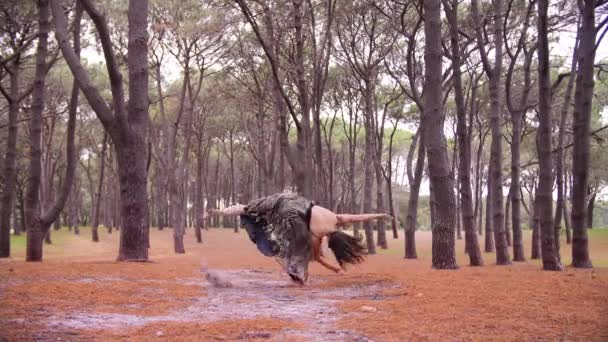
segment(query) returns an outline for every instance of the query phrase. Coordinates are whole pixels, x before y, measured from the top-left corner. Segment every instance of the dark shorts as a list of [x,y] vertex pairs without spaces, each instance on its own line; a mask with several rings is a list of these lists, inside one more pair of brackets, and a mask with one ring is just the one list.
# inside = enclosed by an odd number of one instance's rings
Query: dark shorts
[[263,222],[258,222],[253,218],[247,215],[241,215],[240,217],[241,225],[245,227],[251,241],[256,244],[259,251],[264,255],[270,257],[278,255],[278,248],[275,247],[266,236],[263,227],[265,223]]

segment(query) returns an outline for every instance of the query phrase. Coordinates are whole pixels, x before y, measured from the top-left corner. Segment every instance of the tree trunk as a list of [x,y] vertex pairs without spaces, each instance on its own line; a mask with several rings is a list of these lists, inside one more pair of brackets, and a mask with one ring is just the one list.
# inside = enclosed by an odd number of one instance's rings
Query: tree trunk
[[[363,199],[363,211],[368,214],[372,209],[372,197],[373,177],[374,169],[373,171],[374,150],[372,117],[373,117],[373,93],[374,89],[372,85],[373,80],[367,79],[365,85],[364,94],[365,110],[364,117],[366,134],[365,139],[364,176]],[[363,227],[365,231],[367,246],[368,254],[376,254],[374,235],[371,223],[368,221],[363,223]]]
[[593,214],[595,201],[596,197],[596,193],[593,193],[590,197],[588,201],[587,207],[586,226],[589,230],[593,228]]
[[[383,184],[384,182],[384,178],[382,172],[382,166],[378,160],[375,164],[376,184],[376,213],[385,213],[384,196],[384,188]],[[388,249],[388,246],[386,234],[386,224],[384,220],[378,220],[376,225],[377,229],[377,244],[380,248],[384,249]],[[376,158],[380,158],[382,157],[377,155]]]
[[571,64],[570,73],[566,89],[564,93],[564,101],[561,108],[558,137],[558,145],[555,159],[557,191],[556,207],[554,221],[555,238],[558,258],[560,255],[560,234],[562,217],[565,219],[567,242],[569,245],[571,239],[566,207],[565,189],[566,185],[564,181],[564,147],[567,119],[571,104],[571,97],[574,86],[574,82],[576,77],[576,70],[578,49],[579,35],[580,31],[578,27],[581,23],[577,23],[577,35],[575,41]]
[[4,175],[0,207],[0,258],[10,257],[10,232],[11,226],[10,222],[12,206],[15,199],[15,191],[16,179],[18,123],[19,107],[19,79],[20,65],[18,56],[12,63],[13,66],[10,75],[10,98],[7,99],[9,107],[8,112],[8,131],[4,163],[3,175]]
[[494,50],[494,67],[490,66],[483,41],[481,30],[481,21],[479,17],[478,0],[473,0],[472,10],[476,25],[477,40],[485,71],[489,79],[490,109],[490,127],[491,131],[490,166],[488,185],[491,202],[487,204],[491,206],[494,239],[496,246],[496,261],[498,265],[506,265],[511,264],[506,238],[504,223],[502,177],[502,127],[501,123],[502,113],[502,100],[504,95],[501,87],[503,34],[503,0],[497,0],[493,1],[493,12]]
[[485,240],[484,249],[486,253],[495,252],[494,236],[493,232],[492,219],[492,200],[490,192],[489,188],[486,196],[486,200],[485,231]]
[[92,220],[92,239],[95,243],[99,241],[98,230],[100,211],[101,195],[103,187],[105,168],[105,157],[107,145],[107,132],[104,136],[102,143],[102,149],[100,157],[100,172],[96,197],[94,204],[95,207]]
[[442,88],[442,58],[440,4],[440,0],[428,0],[423,3],[425,16],[424,28],[425,32],[425,46],[424,50],[425,70],[424,119],[424,144],[426,145],[431,189],[431,203],[436,209],[432,219],[432,264],[435,269],[456,269],[454,229],[455,221],[455,205],[453,180],[448,157],[447,144],[443,130],[444,124],[443,103],[437,99],[443,99]]
[[424,168],[424,161],[426,153],[424,143],[423,124],[422,119],[417,133],[418,149],[417,158],[413,177],[411,176],[409,170],[411,170],[411,161],[416,142],[416,135],[412,142],[412,146],[408,155],[407,167],[408,169],[408,178],[411,178],[405,227],[405,259],[417,259],[417,253],[415,239],[415,232],[417,228],[417,216],[419,196],[419,191],[422,179]]
[[[460,228],[460,221],[464,225],[466,250],[469,255],[470,266],[479,266],[483,265],[483,259],[479,248],[479,244],[475,230],[475,219],[473,207],[473,201],[471,189],[471,150],[470,139],[466,123],[467,119],[462,86],[461,71],[461,58],[459,42],[458,23],[458,1],[453,1],[451,6],[448,5],[448,1],[444,1],[444,9],[449,24],[453,72],[454,98],[456,103],[457,125],[458,159],[458,171],[459,205],[462,221],[458,220],[458,228]],[[458,235],[460,239],[460,229],[458,229]]]
[[532,212],[530,223],[531,221],[532,236],[531,259],[540,259],[541,255],[541,241],[540,236],[539,217],[539,213],[537,199],[533,194],[534,190],[532,189],[530,194],[531,214]]
[[595,21],[595,0],[580,0],[579,7],[581,14],[580,39],[578,57],[574,107],[573,138],[573,155],[572,170],[574,181],[572,189],[572,228],[573,232],[572,249],[572,266],[579,268],[591,268],[592,264],[589,256],[586,218],[589,214],[586,209],[586,194],[588,186],[590,145],[590,125],[593,95],[594,91],[594,80],[595,38],[596,34]]
[[564,194],[563,200],[561,203],[563,211],[563,214],[566,232],[566,238],[567,244],[571,244],[572,240],[571,231],[570,217],[568,211],[567,199],[568,197],[568,185],[569,183],[566,179],[564,182],[564,191],[563,196]]
[[[230,196],[231,204],[235,204],[238,203],[236,196],[236,181],[234,163],[234,136],[232,130],[230,133],[230,143],[229,141],[230,147],[229,155],[230,167]],[[231,220],[234,228],[234,233],[239,233],[239,225],[233,220]]]
[[558,255],[559,251],[556,244],[553,211],[553,186],[552,133],[552,117],[551,102],[552,98],[550,78],[548,32],[548,0],[538,0],[538,57],[539,93],[539,123],[536,141],[539,160],[539,183],[536,196],[539,209],[543,270],[558,271],[562,269]]
[[149,214],[147,180],[147,154],[146,137],[149,126],[147,36],[148,0],[129,1],[128,16],[128,48],[127,63],[129,70],[129,97],[126,107],[122,78],[114,52],[107,22],[101,13],[89,2],[77,2],[83,5],[95,25],[103,47],[113,100],[113,109],[109,107],[89,78],[78,57],[68,45],[67,21],[59,0],[51,0],[57,41],[62,53],[80,88],[113,141],[118,167],[118,174],[120,186],[121,231],[118,261],[147,261],[149,240]]
[[[524,262],[525,260],[521,223],[521,202],[520,163],[521,128],[522,123],[523,113],[518,111],[511,112],[512,122],[512,127],[513,135],[511,147],[511,186],[510,190],[511,200],[511,213],[513,237],[513,260],[517,262]],[[508,225],[504,228],[508,229]]]
[[[57,197],[50,207],[42,213],[40,209],[40,199],[39,194],[42,181],[42,156],[41,139],[44,104],[45,100],[45,80],[49,69],[46,60],[48,53],[48,34],[50,26],[49,17],[50,19],[49,3],[45,0],[37,1],[39,31],[38,35],[39,39],[36,56],[36,66],[30,118],[30,160],[26,201],[26,222],[28,229],[26,251],[26,261],[42,261],[43,238],[50,240],[50,225],[57,220],[65,204],[73,182],[75,172],[76,156],[75,146],[76,104],[71,102],[68,121],[66,151],[67,164],[65,179]],[[79,25],[75,24],[75,37],[79,40]],[[78,24],[81,12],[76,15]]]
[[509,227],[511,226],[510,221],[510,211],[511,197],[512,195],[510,189],[509,191],[506,199],[505,208],[505,223],[504,223],[506,235],[507,245],[511,247],[512,243],[511,236]]

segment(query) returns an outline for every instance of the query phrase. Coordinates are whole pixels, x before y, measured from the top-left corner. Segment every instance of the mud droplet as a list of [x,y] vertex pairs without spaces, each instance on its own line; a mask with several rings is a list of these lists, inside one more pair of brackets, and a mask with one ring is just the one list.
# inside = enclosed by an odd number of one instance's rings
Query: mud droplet
[[367,306],[363,306],[359,309],[362,311],[367,312],[377,312],[377,308],[375,307]]

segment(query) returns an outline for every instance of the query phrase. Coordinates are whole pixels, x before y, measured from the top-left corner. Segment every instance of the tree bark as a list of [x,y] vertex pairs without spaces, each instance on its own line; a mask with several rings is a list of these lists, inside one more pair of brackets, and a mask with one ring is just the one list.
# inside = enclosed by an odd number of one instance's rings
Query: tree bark
[[453,180],[448,157],[447,144],[443,130],[444,124],[443,103],[437,99],[443,99],[442,88],[442,58],[440,4],[440,0],[428,0],[424,2],[425,23],[424,21],[425,41],[424,55],[425,65],[424,122],[424,142],[426,146],[431,189],[431,205],[436,208],[432,221],[432,264],[435,269],[457,269],[455,254],[455,242],[454,233],[455,217],[454,213],[455,205]]
[[588,214],[586,208],[586,194],[589,180],[590,130],[590,125],[593,95],[594,91],[594,70],[595,48],[594,50],[596,32],[595,23],[595,0],[582,0],[578,1],[581,17],[580,36],[574,101],[573,142],[573,158],[572,165],[573,169],[572,204],[572,266],[579,268],[591,268],[592,264],[589,256],[586,218]]

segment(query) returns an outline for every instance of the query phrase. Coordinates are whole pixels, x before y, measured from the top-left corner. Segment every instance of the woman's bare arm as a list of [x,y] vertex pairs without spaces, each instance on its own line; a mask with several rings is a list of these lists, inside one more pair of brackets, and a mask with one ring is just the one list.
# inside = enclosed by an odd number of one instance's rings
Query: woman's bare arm
[[214,209],[212,208],[207,211],[211,215],[215,214],[217,215],[232,216],[236,216],[240,215],[245,214],[245,205],[239,204],[221,209]]

